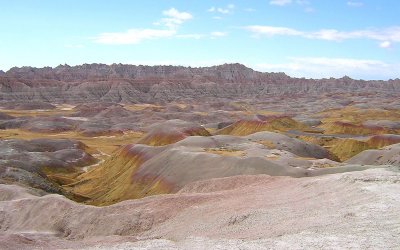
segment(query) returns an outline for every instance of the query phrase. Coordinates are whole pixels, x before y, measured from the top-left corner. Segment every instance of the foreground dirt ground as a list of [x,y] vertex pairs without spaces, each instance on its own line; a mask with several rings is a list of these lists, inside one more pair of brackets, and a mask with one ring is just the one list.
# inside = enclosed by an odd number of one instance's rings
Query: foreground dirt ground
[[400,222],[400,176],[399,169],[393,167],[307,178],[273,177],[263,175],[255,176],[241,176],[210,180],[189,184],[177,194],[152,196],[144,199],[126,201],[111,206],[99,208],[78,204],[58,195],[48,195],[39,197],[23,188],[0,185],[1,245],[7,249],[98,249],[205,249],[209,248],[228,249],[262,249],[266,248],[287,249],[353,248],[364,249],[368,248],[393,249],[399,246]]

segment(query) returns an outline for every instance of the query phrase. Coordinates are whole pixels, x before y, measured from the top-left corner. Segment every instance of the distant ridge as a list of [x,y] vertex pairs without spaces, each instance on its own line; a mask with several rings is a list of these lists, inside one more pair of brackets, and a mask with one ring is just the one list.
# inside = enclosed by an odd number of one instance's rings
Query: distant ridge
[[341,78],[317,79],[293,78],[283,73],[264,73],[256,71],[241,64],[236,63],[205,67],[161,66],[152,66],[117,64],[85,64],[76,66],[60,65],[54,68],[48,67],[41,68],[29,67],[14,67],[6,72],[0,72],[0,101],[18,100],[69,103],[100,101],[107,101],[123,103],[152,102],[161,102],[184,99],[216,100],[221,98],[236,99],[248,98],[261,99],[268,96],[309,95],[318,95],[324,93],[348,93],[398,95],[400,88],[400,80],[376,81],[354,80],[347,76]]
[[208,67],[190,67],[166,65],[149,66],[141,65],[117,64],[85,64],[76,66],[62,65],[53,68],[51,67],[36,68],[27,66],[23,67],[14,67],[5,72],[4,76],[21,79],[48,79],[64,81],[70,81],[94,79],[119,79],[117,78],[134,79],[159,78],[181,78],[183,77],[188,78],[198,76],[232,82],[240,80],[255,80],[264,76],[264,75],[277,76],[284,78],[289,78],[285,73],[264,73],[258,72],[239,63],[234,64],[226,64]]

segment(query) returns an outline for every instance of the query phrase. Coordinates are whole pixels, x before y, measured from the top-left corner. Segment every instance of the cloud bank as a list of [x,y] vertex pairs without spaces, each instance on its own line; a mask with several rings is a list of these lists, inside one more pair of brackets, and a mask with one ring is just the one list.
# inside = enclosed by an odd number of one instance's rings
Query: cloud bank
[[269,37],[276,36],[296,36],[309,39],[314,39],[330,41],[342,41],[352,39],[366,39],[375,40],[380,42],[380,47],[385,48],[390,47],[390,44],[400,42],[400,26],[396,26],[378,30],[372,29],[359,30],[349,31],[341,31],[334,29],[323,29],[315,31],[305,31],[297,30],[292,28],[284,27],[269,26],[255,25],[243,27],[244,29],[250,32],[254,35],[259,36],[265,36]]
[[155,24],[166,26],[162,29],[130,29],[126,31],[122,32],[114,32],[102,33],[98,35],[94,38],[94,42],[102,44],[121,44],[119,45],[128,44],[137,44],[145,40],[158,39],[163,38],[174,37],[177,33],[177,28],[185,22],[193,18],[192,14],[185,12],[181,12],[174,8],[170,8],[170,9],[163,11],[164,18]]

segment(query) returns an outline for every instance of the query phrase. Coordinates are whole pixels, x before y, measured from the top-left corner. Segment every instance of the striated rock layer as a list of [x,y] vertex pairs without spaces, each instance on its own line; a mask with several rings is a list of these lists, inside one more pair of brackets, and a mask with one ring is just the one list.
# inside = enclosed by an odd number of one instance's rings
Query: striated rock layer
[[125,103],[150,102],[162,102],[180,99],[231,98],[259,98],[274,95],[291,95],[331,93],[355,93],[372,94],[381,93],[388,96],[397,96],[400,91],[400,80],[376,81],[355,80],[348,77],[324,79],[317,80],[300,78],[292,78],[282,73],[263,73],[255,71],[240,64],[227,64],[210,67],[196,68],[176,66],[139,66],[116,64],[109,65],[101,64],[86,64],[78,66],[61,65],[55,68],[46,67],[42,68],[24,67],[11,69],[0,76],[0,100],[17,100],[42,101],[60,103],[70,103],[94,101],[107,101]]

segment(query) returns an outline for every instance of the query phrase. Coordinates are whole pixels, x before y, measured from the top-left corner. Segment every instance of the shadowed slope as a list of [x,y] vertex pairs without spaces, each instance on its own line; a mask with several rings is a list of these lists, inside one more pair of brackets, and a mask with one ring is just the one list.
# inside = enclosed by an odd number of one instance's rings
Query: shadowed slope
[[56,140],[44,139],[24,140],[13,139],[9,140],[0,140],[0,183],[15,183],[28,186],[52,193],[64,193],[58,184],[63,184],[71,182],[75,176],[83,172],[82,167],[95,163],[96,159],[92,155],[88,153],[89,150],[85,144],[75,140],[60,139]]
[[149,195],[163,193],[168,193],[170,190],[157,189],[153,192],[143,193],[143,190],[147,187],[151,187],[151,183],[146,183],[132,182],[132,177],[142,164],[165,149],[162,147],[154,147],[143,145],[134,144],[125,146],[115,153],[102,164],[98,167],[78,177],[78,181],[65,187],[66,189],[79,196],[86,197],[89,204],[104,205],[112,204],[122,200],[140,198]]
[[364,141],[348,138],[321,137],[317,137],[301,136],[300,138],[313,144],[322,146],[334,155],[340,161],[344,161],[352,157],[365,150],[373,148],[370,144]]
[[16,118],[12,116],[2,112],[0,112],[0,120],[8,120]]

